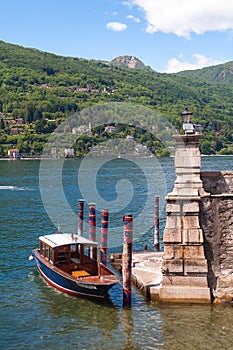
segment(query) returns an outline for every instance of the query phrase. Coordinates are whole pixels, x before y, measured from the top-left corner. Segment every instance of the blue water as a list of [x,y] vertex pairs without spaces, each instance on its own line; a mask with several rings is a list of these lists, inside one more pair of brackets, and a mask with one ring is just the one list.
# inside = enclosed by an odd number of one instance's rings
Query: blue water
[[[47,160],[45,168],[41,170],[41,163],[37,161],[0,161],[0,257],[1,294],[0,305],[1,326],[0,349],[109,349],[175,349],[179,350],[196,349],[232,349],[233,313],[232,305],[211,306],[207,305],[161,305],[147,300],[142,293],[133,287],[132,308],[127,310],[122,307],[122,292],[121,285],[115,286],[110,293],[110,302],[102,304],[65,295],[48,286],[44,280],[39,276],[34,264],[28,260],[31,250],[38,246],[38,238],[41,234],[56,232],[58,224],[65,232],[70,225],[70,231],[77,232],[77,203],[79,198],[85,197],[85,215],[87,223],[87,202],[97,202],[97,235],[98,237],[102,204],[109,204],[110,211],[109,234],[109,251],[120,251],[123,236],[122,223],[122,214],[130,211],[135,219],[133,248],[140,251],[145,243],[153,248],[153,198],[155,194],[160,194],[160,226],[161,236],[165,223],[165,206],[164,197],[172,188],[175,177],[173,158],[155,159],[146,159],[130,160],[118,159],[109,161],[103,160],[96,173],[96,164],[89,162],[82,167],[82,160],[53,161]],[[232,170],[233,157],[202,157],[202,170]],[[96,191],[91,185],[95,177]],[[88,236],[87,224],[84,235]],[[63,190],[63,195],[59,194],[61,186]]]

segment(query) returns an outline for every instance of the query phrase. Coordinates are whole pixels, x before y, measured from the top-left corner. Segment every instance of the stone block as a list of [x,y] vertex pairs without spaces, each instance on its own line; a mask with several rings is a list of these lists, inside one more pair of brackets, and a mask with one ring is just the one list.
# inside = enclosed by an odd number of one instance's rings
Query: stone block
[[181,230],[178,228],[165,228],[164,230],[164,234],[163,238],[164,244],[169,243],[181,244],[182,240],[181,235]]
[[200,287],[208,287],[208,283],[207,278],[206,276],[171,276],[163,275],[162,285],[165,286],[167,285],[168,286],[172,285],[173,286]]
[[183,243],[186,244],[192,244],[196,243],[200,244],[204,242],[203,234],[202,229],[194,228],[191,228],[187,229],[183,229],[183,233],[182,231],[183,237]]
[[164,248],[164,252],[163,259],[165,260],[170,259],[174,259],[175,257],[174,245],[166,245],[165,243]]
[[185,259],[184,262],[184,272],[185,274],[194,273],[206,273],[206,275],[208,271],[207,260],[205,259]]
[[203,259],[205,258],[204,253],[204,249],[202,245],[195,245],[191,246],[189,245],[185,245],[184,248],[184,259]]
[[194,142],[189,142],[187,143],[186,143],[185,147],[186,153],[187,151],[189,155],[195,157],[200,157],[200,152],[199,145],[198,141],[196,144],[196,142],[192,143]]
[[202,183],[201,183],[199,174],[197,174],[193,172],[188,173],[188,172],[185,174],[183,174],[177,173],[177,177],[175,183],[175,187],[180,187],[181,189],[183,185],[184,186],[190,188],[202,187]]
[[166,210],[167,214],[171,214],[173,213],[177,214],[184,213],[199,213],[199,202],[197,201],[192,201],[190,197],[190,200],[185,200],[177,198],[177,200],[175,201],[168,201],[166,208]]
[[164,252],[163,259],[183,259],[184,253],[184,246],[182,245],[164,245]]
[[170,273],[183,273],[183,261],[182,259],[178,259],[168,260],[163,259],[162,264],[162,268],[163,274]]
[[166,210],[167,214],[170,213],[180,213],[181,211],[181,204],[177,201],[178,202],[173,201],[173,203],[169,202],[168,202],[166,206]]
[[181,220],[180,216],[170,215],[172,216],[167,216],[166,221],[166,229],[173,229],[180,228],[181,226]]
[[182,189],[182,187],[189,188],[189,189],[196,188],[202,188],[202,182],[200,179],[199,174],[196,174],[192,172],[190,174],[189,173],[187,178],[186,178],[182,175],[177,174],[177,178],[175,182],[175,187],[178,188]]
[[176,167],[192,168],[192,167],[200,169],[201,163],[200,157],[195,154],[195,152],[190,152],[193,154],[187,154],[187,152],[178,151],[176,152],[175,161],[175,167],[178,168]]
[[183,205],[183,209],[182,207],[183,213],[199,213],[199,203],[196,201],[191,201],[191,200],[188,202],[184,202]]
[[159,295],[159,300],[162,302],[172,302],[203,303],[210,303],[211,301],[209,288],[194,287],[172,286],[163,286],[162,284]]
[[187,183],[185,184],[183,183],[176,186],[171,194],[173,196],[178,196],[191,198],[189,197],[199,197],[199,190],[201,186],[199,184],[197,187],[191,186]]
[[185,215],[183,218],[183,229],[187,229],[200,228],[199,222],[199,218],[198,215]]

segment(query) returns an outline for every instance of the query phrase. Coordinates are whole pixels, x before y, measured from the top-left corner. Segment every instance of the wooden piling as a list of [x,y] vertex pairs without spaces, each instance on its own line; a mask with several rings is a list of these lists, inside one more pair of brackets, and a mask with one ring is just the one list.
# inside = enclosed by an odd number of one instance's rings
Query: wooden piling
[[154,249],[155,251],[159,251],[159,198],[160,197],[156,196],[154,198]]
[[132,254],[132,248],[133,226],[133,216],[130,214],[126,214],[123,219],[124,231],[123,245],[122,266],[123,288],[123,306],[130,306],[131,304],[131,276]]
[[101,231],[100,247],[101,257],[101,262],[106,265],[107,263],[107,249],[108,231],[108,209],[102,209],[101,229]]
[[96,204],[94,203],[90,203],[89,206],[89,239],[93,241],[96,241]]
[[[90,203],[89,206],[89,238],[90,240],[95,242],[96,240],[96,204],[94,203]],[[92,250],[92,254],[90,253],[91,258],[96,259],[97,259],[97,252],[96,248],[93,247]]]
[[83,236],[83,225],[84,209],[84,201],[83,199],[79,199],[78,204],[78,234],[79,236]]

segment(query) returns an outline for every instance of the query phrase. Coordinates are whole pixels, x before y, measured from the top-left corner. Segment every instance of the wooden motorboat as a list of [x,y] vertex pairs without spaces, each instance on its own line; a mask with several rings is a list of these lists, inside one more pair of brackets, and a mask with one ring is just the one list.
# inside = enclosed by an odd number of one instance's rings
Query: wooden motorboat
[[35,259],[38,270],[42,277],[51,285],[61,291],[73,295],[94,298],[108,298],[108,291],[116,284],[120,282],[118,276],[109,268],[98,260],[98,243],[89,240],[82,236],[63,233],[57,233],[39,237],[39,248],[32,251],[32,257]]

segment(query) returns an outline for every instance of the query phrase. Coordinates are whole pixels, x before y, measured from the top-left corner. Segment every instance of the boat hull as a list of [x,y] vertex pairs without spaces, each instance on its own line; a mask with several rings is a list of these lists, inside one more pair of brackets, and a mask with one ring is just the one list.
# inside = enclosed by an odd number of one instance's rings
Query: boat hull
[[98,298],[100,299],[107,298],[108,292],[118,281],[107,282],[105,283],[100,281],[96,283],[85,282],[85,279],[81,280],[78,280],[69,275],[70,274],[65,273],[48,262],[43,262],[38,253],[37,250],[35,250],[32,252],[36,262],[37,268],[42,277],[52,286],[62,292],[72,295],[77,296],[81,296],[91,298]]

